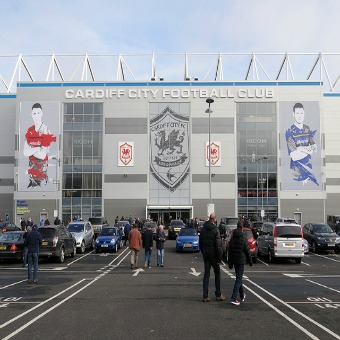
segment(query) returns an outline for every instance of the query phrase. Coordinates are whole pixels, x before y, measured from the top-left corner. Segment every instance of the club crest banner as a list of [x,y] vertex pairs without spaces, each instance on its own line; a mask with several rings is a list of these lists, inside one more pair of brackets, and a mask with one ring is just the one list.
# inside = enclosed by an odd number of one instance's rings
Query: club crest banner
[[118,156],[119,154],[118,162],[118,166],[133,166],[134,164],[134,159],[133,155],[134,147],[134,143],[132,142],[119,142],[118,145]]
[[150,170],[153,177],[165,188],[172,192],[176,190],[189,174],[189,116],[184,115],[177,113],[168,106],[163,111],[150,120]]

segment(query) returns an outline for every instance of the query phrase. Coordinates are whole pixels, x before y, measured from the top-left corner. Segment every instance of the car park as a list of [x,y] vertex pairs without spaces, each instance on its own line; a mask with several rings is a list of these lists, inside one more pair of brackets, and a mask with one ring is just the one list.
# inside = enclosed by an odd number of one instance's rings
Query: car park
[[176,252],[197,252],[200,250],[199,245],[199,236],[197,230],[194,228],[181,228],[181,229],[176,240]]
[[71,255],[69,256],[74,257],[76,252],[76,241],[72,234],[67,230],[65,226],[60,225],[58,226],[46,226],[38,228],[38,230],[42,236],[42,243],[39,250],[39,257],[44,257],[55,258],[60,263],[64,262],[66,256]]
[[70,222],[67,227],[67,230],[72,234],[76,241],[76,244],[77,252],[81,253],[85,253],[86,248],[94,249],[95,243],[95,236],[94,231],[90,222],[88,221],[76,221],[74,222]]
[[87,220],[91,223],[95,236],[96,238],[100,232],[101,232],[102,228],[109,225],[106,218],[104,217],[100,217],[95,216],[91,217]]
[[186,227],[186,226],[182,220],[171,220],[170,223],[168,230],[168,238],[169,240],[174,239],[177,237],[181,229]]
[[0,258],[1,260],[5,259],[9,259],[22,260],[23,256],[24,248],[24,240],[23,236],[25,232],[23,231],[9,231],[4,233],[0,233]]
[[109,226],[105,226],[107,227],[103,227],[101,231],[96,240],[95,246],[96,252],[97,253],[106,251],[110,251],[117,252],[122,246],[122,235],[120,231],[117,227]]
[[276,258],[287,258],[294,259],[296,263],[301,263],[302,258],[304,255],[304,248],[302,228],[301,226],[295,223],[280,223],[264,222],[259,237],[257,238],[258,250],[258,254],[262,256],[267,256],[270,263]]
[[308,241],[310,252],[317,252],[321,250],[334,250],[335,253],[340,254],[340,236],[336,234],[333,230],[328,224],[320,223],[306,223],[303,228],[303,234],[304,238]]
[[21,228],[15,225],[14,223],[10,222],[1,222],[0,225],[0,229],[2,232],[15,231],[21,231]]

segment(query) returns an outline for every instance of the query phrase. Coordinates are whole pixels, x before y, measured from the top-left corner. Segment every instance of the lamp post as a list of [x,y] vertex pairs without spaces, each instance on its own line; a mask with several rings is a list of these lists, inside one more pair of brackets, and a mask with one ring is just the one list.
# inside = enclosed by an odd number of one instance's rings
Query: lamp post
[[59,183],[60,183],[59,176],[59,168],[61,160],[60,159],[56,157],[52,157],[52,159],[56,161],[56,179],[52,182],[56,185],[55,196],[55,208],[54,217],[59,217],[58,205],[58,201]]
[[260,163],[260,168],[261,166],[260,172],[261,170],[261,175],[259,179],[259,182],[261,190],[261,221],[263,221],[263,188],[264,183],[266,183],[267,178],[265,177],[263,177],[263,170],[262,166],[263,164],[263,160],[267,160],[268,158],[267,156],[263,156],[263,157],[259,159]]
[[209,106],[208,108],[205,112],[209,114],[209,121],[208,140],[208,152],[209,170],[209,201],[210,205],[212,203],[211,186],[211,113],[213,112],[210,107],[210,105],[215,101],[211,98],[209,96],[206,100],[206,104],[207,102]]

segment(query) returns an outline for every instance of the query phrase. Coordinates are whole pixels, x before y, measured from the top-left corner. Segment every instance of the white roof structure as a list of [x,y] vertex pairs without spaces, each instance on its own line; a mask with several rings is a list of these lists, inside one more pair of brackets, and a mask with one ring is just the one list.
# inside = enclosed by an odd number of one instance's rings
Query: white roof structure
[[24,82],[130,82],[160,81],[171,82],[195,81],[204,82],[235,82],[239,81],[260,82],[283,81],[314,81],[323,82],[325,92],[340,92],[340,53],[156,53],[125,54],[80,54],[76,55],[64,54],[28,55],[21,54],[15,55],[0,55],[0,93],[15,93],[17,82]]

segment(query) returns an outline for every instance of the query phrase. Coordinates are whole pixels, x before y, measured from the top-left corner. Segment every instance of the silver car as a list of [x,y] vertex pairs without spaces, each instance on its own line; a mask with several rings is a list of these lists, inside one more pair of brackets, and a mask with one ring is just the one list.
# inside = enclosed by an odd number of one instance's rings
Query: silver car
[[77,252],[82,253],[84,253],[86,248],[94,249],[95,245],[95,237],[93,229],[91,223],[87,221],[76,221],[74,222],[70,222],[67,227],[68,231],[73,235],[76,241]]

